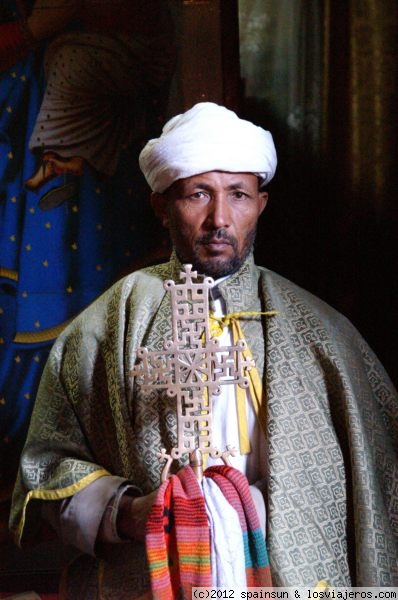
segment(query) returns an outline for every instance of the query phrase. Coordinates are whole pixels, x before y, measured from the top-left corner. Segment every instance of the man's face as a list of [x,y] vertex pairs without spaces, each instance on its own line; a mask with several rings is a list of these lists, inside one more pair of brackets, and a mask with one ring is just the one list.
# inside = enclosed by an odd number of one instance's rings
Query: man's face
[[239,269],[253,246],[258,218],[265,207],[268,195],[258,190],[258,177],[247,173],[231,173],[219,171],[211,171],[176,181],[164,194],[153,194],[152,202],[156,212],[162,219],[163,225],[169,229],[172,241],[180,260],[184,263],[191,263],[199,273],[218,278],[234,272]]

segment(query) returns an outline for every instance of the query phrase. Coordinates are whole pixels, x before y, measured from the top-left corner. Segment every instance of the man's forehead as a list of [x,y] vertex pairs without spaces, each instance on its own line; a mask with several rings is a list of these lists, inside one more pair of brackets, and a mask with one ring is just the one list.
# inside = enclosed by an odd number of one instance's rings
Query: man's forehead
[[258,176],[252,173],[240,173],[215,170],[179,179],[173,183],[167,191],[168,192],[176,192],[202,186],[205,187],[221,187],[225,188],[238,187],[250,187],[254,185],[257,186],[259,180]]

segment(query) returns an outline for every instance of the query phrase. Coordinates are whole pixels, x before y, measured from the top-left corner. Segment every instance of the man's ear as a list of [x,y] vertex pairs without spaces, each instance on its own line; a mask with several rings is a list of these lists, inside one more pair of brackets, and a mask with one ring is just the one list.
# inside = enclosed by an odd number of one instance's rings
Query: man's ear
[[268,192],[262,191],[261,192],[260,190],[259,195],[260,204],[259,217],[265,208],[268,202]]
[[156,216],[160,219],[162,224],[165,228],[169,228],[169,222],[168,205],[167,207],[168,200],[166,195],[155,192],[151,193],[151,205],[154,211]]

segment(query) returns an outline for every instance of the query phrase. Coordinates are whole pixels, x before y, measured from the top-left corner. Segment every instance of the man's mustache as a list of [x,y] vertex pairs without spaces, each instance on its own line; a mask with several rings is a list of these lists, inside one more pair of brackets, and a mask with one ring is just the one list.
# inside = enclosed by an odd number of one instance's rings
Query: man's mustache
[[227,233],[224,228],[219,228],[221,229],[214,230],[204,234],[196,240],[196,244],[207,244],[217,240],[217,242],[221,242],[229,244],[236,250],[237,248],[237,242],[236,238]]

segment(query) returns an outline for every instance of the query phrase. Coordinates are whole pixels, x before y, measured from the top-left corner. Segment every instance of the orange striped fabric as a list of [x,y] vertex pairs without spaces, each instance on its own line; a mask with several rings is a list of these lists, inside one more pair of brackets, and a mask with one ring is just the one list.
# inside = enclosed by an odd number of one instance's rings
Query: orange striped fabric
[[[191,598],[192,587],[210,587],[212,583],[210,548],[210,533],[205,504],[201,488],[191,468],[187,465],[161,485],[147,522],[146,547],[153,600],[170,600],[182,598]],[[225,497],[238,513],[241,525],[244,547],[247,586],[272,586],[271,576],[266,547],[250,492],[246,477],[234,468],[223,466],[214,466],[205,470],[204,477],[210,477],[217,483]]]
[[192,586],[211,586],[210,537],[205,505],[201,489],[191,467],[185,467],[176,475],[172,475],[160,488],[148,519],[146,538],[146,547],[153,600],[169,600],[182,597],[191,597]]

